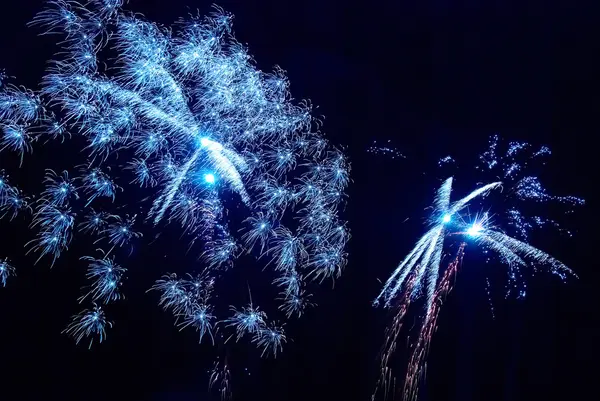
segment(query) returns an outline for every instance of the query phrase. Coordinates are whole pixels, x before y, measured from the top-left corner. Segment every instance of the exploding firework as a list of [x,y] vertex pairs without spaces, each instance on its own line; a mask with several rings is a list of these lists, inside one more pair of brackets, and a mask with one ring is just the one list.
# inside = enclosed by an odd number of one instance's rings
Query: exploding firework
[[[68,249],[74,235],[79,233],[104,250],[100,255],[82,257],[88,265],[88,281],[80,301],[95,304],[74,317],[66,332],[79,342],[86,337],[105,339],[105,329],[112,327],[101,306],[124,298],[120,290],[125,270],[115,259],[143,243],[141,226],[160,232],[164,225],[176,223],[205,263],[200,275],[168,273],[154,285],[162,307],[173,312],[178,328],[194,327],[202,340],[215,341],[218,330],[226,332],[222,337],[254,344],[264,354],[278,354],[286,340],[280,320],[301,315],[310,304],[310,283],[338,277],[345,266],[348,229],[338,215],[349,179],[349,165],[342,151],[332,146],[319,132],[320,123],[312,117],[309,102],[292,102],[287,78],[281,68],[269,73],[258,71],[246,49],[231,35],[232,16],[219,9],[207,17],[194,16],[178,22],[174,29],[162,27],[121,9],[123,0],[93,0],[85,6],[73,1],[55,0],[30,23],[48,34],[62,35],[62,49],[50,64],[39,92],[8,84],[3,74],[0,89],[0,152],[14,152],[25,166],[37,144],[50,140],[81,147],[85,160],[65,150],[65,158],[74,160],[67,172],[46,171],[43,192],[32,205],[34,238],[27,245],[28,252],[54,264]],[[268,314],[252,303],[242,308],[218,305],[215,294],[237,257],[244,254],[255,255],[270,269],[281,306]],[[0,175],[0,216],[12,218],[30,205],[20,191]],[[222,369],[210,383],[229,382],[229,374]],[[134,212],[124,216],[135,193],[141,193]],[[231,229],[231,220],[242,214],[241,228]],[[129,194],[129,203],[119,202],[122,193]]]
[[[550,225],[563,231],[557,222],[540,216],[530,216],[520,211],[522,206],[530,201],[537,204],[555,202],[569,207],[583,205],[583,199],[570,196],[554,196],[549,194],[537,177],[528,175],[528,167],[551,153],[547,146],[533,152],[530,144],[518,142],[509,143],[506,152],[500,156],[498,136],[493,136],[487,151],[481,155],[476,170],[488,177],[500,177],[504,180],[482,185],[461,199],[452,202],[451,196],[454,179],[448,177],[437,191],[428,225],[428,230],[394,271],[375,300],[376,305],[382,303],[387,307],[397,307],[395,318],[387,331],[381,358],[381,374],[377,387],[387,392],[392,378],[389,365],[404,318],[411,301],[422,296],[426,300],[419,333],[411,349],[404,385],[403,397],[408,400],[415,399],[418,394],[418,387],[431,338],[436,326],[442,300],[451,290],[452,282],[462,261],[466,244],[475,245],[496,260],[508,267],[508,295],[512,289],[518,289],[519,296],[524,296],[526,286],[521,271],[525,269],[544,269],[564,279],[576,276],[569,268],[556,259],[526,242],[532,229]],[[448,245],[457,241],[459,245],[453,260],[445,267],[443,263]],[[440,160],[439,166],[443,167],[456,161],[448,156]],[[492,216],[490,212],[497,204],[503,207]],[[482,211],[471,214],[472,207]],[[501,200],[493,199],[496,194]]]
[[8,278],[15,275],[15,269],[9,262],[7,258],[3,259],[0,259],[0,283],[1,281],[3,287],[5,287],[7,282]]
[[0,169],[0,219],[7,217],[12,220],[19,214],[23,212],[27,212],[31,210],[28,198],[22,194],[22,192],[17,187],[10,185],[8,176]]

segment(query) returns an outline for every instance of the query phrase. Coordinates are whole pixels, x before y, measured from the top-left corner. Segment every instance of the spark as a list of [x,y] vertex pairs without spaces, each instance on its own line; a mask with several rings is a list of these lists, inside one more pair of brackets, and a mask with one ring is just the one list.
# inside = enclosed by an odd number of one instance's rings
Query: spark
[[439,167],[442,167],[446,165],[455,163],[455,159],[448,155],[444,157],[439,159],[438,164]]
[[[130,218],[123,218],[117,215],[108,216],[112,221],[107,225],[105,229],[99,232],[100,235],[104,235],[112,246],[111,250],[115,247],[122,247],[125,245],[129,245],[133,239],[141,238],[143,234],[134,230],[134,226],[136,215]],[[99,240],[95,241],[99,243]]]
[[95,302],[106,303],[120,299],[122,295],[120,291],[121,281],[126,270],[114,262],[114,259],[99,259],[89,256],[85,256],[80,259],[89,262],[88,269],[87,278],[93,281],[88,292],[79,299],[80,304],[89,297]]
[[215,183],[215,179],[216,180],[214,175],[210,173],[204,175],[204,181],[208,183],[208,184],[212,184]]
[[290,290],[290,287],[287,287],[285,291],[280,294],[282,302],[278,309],[284,312],[289,319],[292,316],[300,317],[304,312],[308,308],[316,305],[310,301],[312,295],[307,293],[303,290],[300,290],[296,293]]
[[9,184],[8,177],[4,175],[2,171],[0,171],[0,219],[9,216],[9,220],[13,220],[16,216],[25,211],[31,211],[31,208],[29,204],[29,198],[23,195],[23,193],[16,187]]
[[46,203],[42,203],[35,212],[31,227],[39,229],[36,238],[28,242],[25,246],[31,246],[27,253],[34,252],[38,252],[39,256],[35,263],[40,261],[45,255],[52,255],[52,265],[60,257],[62,252],[67,250],[72,238],[72,233],[75,217],[70,208],[66,207],[58,207],[52,204]]
[[483,229],[483,224],[480,222],[476,222],[471,225],[468,228],[466,232],[467,234],[468,235],[472,237],[477,237]]
[[209,384],[209,389],[210,389],[216,386],[220,394],[222,401],[226,400],[231,398],[231,375],[229,367],[225,358],[222,360],[216,360],[210,373]]
[[1,283],[3,287],[5,287],[7,282],[7,279],[12,276],[15,276],[15,268],[11,264],[7,258],[3,258],[5,259],[0,259],[0,283]]
[[383,145],[377,144],[377,141],[373,141],[373,143],[367,150],[368,153],[389,157],[392,159],[403,158],[407,157],[401,153],[398,149],[391,144],[391,140],[389,140]]
[[112,327],[112,322],[106,320],[104,311],[98,306],[94,305],[93,309],[86,309],[73,316],[71,322],[63,332],[64,333],[74,338],[77,344],[86,337],[91,337],[88,348],[90,349],[96,336],[99,343],[102,343],[106,336],[106,327]]
[[236,341],[238,341],[246,334],[254,334],[259,332],[264,329],[266,320],[266,314],[251,304],[238,310],[234,307],[230,307],[234,314],[231,318],[227,320],[228,326],[236,328]]
[[252,341],[256,343],[258,347],[263,349],[262,354],[271,353],[276,357],[278,350],[279,352],[282,350],[282,346],[286,341],[286,337],[283,331],[283,328],[277,327],[272,327],[270,328],[266,328],[259,330]]
[[69,199],[78,197],[74,180],[70,179],[67,171],[63,171],[60,175],[52,170],[47,170],[44,180],[45,188],[41,195],[41,200],[46,203],[58,206],[64,206],[68,205]]
[[114,202],[117,189],[120,189],[109,176],[98,168],[96,168],[89,171],[86,169],[81,170],[83,173],[81,189],[88,197],[88,201],[86,205],[87,207],[97,198],[102,197],[109,198]]
[[84,221],[79,224],[79,230],[82,232],[92,234],[97,234],[103,231],[106,227],[108,223],[108,220],[111,216],[104,212],[96,212],[92,209],[90,213],[86,217],[85,215]]
[[20,160],[20,167],[22,164],[24,159],[24,155],[33,151],[32,143],[35,139],[32,133],[28,131],[26,126],[22,126],[15,124],[8,125],[0,126],[1,129],[2,127],[3,135],[0,141],[0,151],[9,150],[19,154]]
[[194,305],[193,310],[186,314],[185,320],[180,325],[180,330],[190,326],[194,326],[199,333],[199,342],[201,342],[204,336],[208,335],[211,339],[214,345],[214,340],[213,334],[215,322],[213,321],[217,318],[212,314],[212,307],[208,305]]

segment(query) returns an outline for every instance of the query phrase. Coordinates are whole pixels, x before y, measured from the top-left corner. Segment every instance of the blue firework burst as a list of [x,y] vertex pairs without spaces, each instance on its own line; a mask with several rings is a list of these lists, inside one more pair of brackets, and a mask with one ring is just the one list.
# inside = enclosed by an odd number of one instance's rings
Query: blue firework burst
[[[81,243],[104,249],[100,257],[84,256],[81,261],[88,264],[88,280],[79,301],[101,305],[123,300],[122,285],[125,272],[122,259],[153,243],[166,231],[166,226],[180,227],[180,241],[186,241],[202,262],[199,276],[187,276],[188,271],[167,273],[153,285],[160,306],[172,312],[177,328],[195,328],[201,337],[222,346],[227,337],[256,346],[263,355],[279,353],[287,339],[277,321],[301,315],[311,305],[311,288],[327,278],[338,278],[346,262],[345,247],[350,235],[340,214],[351,169],[343,151],[333,145],[320,133],[321,122],[313,117],[310,102],[293,102],[285,72],[277,67],[271,73],[258,70],[247,50],[232,35],[232,15],[217,8],[207,16],[193,15],[170,29],[123,10],[123,0],[92,0],[84,5],[74,1],[52,0],[30,23],[44,33],[62,35],[60,52],[51,60],[38,92],[15,86],[3,77],[0,89],[0,152],[15,152],[24,164],[26,153],[45,151],[37,145],[52,141],[64,145],[65,153],[55,149],[51,159],[72,162],[68,168],[47,165],[43,191],[32,205],[34,238],[27,244],[29,252],[55,263],[68,249],[74,235],[81,235]],[[231,307],[224,289],[240,255],[255,258],[257,270],[269,270],[267,279],[275,288],[278,305],[268,314],[257,305]],[[99,305],[89,307],[74,318],[66,331],[79,342],[86,337],[103,339],[110,324]],[[13,217],[27,206],[25,195],[0,182],[0,215]],[[213,381],[229,382],[222,363]],[[75,145],[82,152],[71,152]]]

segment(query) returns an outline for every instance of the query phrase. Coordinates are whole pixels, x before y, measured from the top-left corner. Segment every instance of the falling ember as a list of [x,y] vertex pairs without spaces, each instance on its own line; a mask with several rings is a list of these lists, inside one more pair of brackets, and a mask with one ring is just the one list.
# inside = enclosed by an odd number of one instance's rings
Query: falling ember
[[416,281],[416,274],[412,273],[407,281],[403,297],[398,306],[392,322],[386,329],[385,336],[385,341],[380,353],[380,375],[374,392],[372,396],[373,401],[380,388],[385,396],[390,393],[392,381],[395,381],[392,376],[392,371],[390,365],[390,360],[396,349],[397,345],[397,340],[403,324],[403,320],[407,312],[411,302],[411,294]]
[[443,302],[445,298],[453,288],[453,282],[459,267],[462,263],[465,245],[464,241],[460,246],[454,260],[449,264],[438,285],[431,308],[427,312],[418,337],[416,342],[412,350],[405,379],[403,392],[405,401],[416,400],[418,393],[418,384],[422,377],[424,365],[430,345],[433,334],[437,326],[437,320]]

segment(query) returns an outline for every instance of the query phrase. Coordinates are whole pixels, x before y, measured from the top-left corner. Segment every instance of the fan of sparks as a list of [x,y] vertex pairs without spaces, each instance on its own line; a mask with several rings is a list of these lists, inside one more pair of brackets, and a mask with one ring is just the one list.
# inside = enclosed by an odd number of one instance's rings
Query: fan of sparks
[[[387,330],[381,360],[381,375],[378,385],[387,393],[392,379],[389,365],[405,315],[411,302],[418,298],[424,298],[424,310],[419,333],[411,349],[404,385],[403,398],[407,400],[415,399],[418,395],[418,385],[443,298],[451,289],[453,281],[467,245],[475,245],[496,260],[505,265],[508,270],[507,296],[511,290],[518,289],[518,296],[524,296],[526,285],[522,279],[521,269],[545,269],[565,280],[568,276],[577,277],[568,267],[550,255],[526,242],[532,229],[548,225],[563,231],[556,221],[539,216],[530,216],[522,213],[520,207],[532,203],[539,209],[540,204],[553,202],[561,204],[571,212],[573,207],[584,205],[584,200],[571,196],[552,196],[542,185],[538,177],[526,174],[537,165],[544,165],[544,159],[550,155],[550,151],[546,146],[536,150],[528,143],[510,142],[502,155],[499,148],[503,145],[497,136],[492,136],[488,150],[480,155],[475,174],[480,173],[485,178],[500,177],[503,181],[485,181],[464,197],[452,200],[453,177],[447,178],[438,189],[431,210],[427,231],[394,271],[377,297],[374,303],[396,308],[396,315]],[[440,168],[455,161],[448,155],[439,161]],[[503,206],[501,210],[494,210],[497,205]],[[450,245],[457,245],[451,252]]]
[[[51,2],[30,23],[43,28],[45,34],[60,34],[62,49],[50,64],[38,92],[15,86],[3,74],[0,88],[1,152],[13,152],[24,166],[37,145],[52,140],[81,148],[86,158],[65,172],[46,171],[43,181],[44,189],[34,202],[24,194],[5,172],[0,174],[0,216],[8,220],[32,211],[35,236],[26,246],[27,252],[54,264],[68,248],[75,233],[89,237],[92,245],[103,250],[81,257],[81,264],[87,267],[88,282],[79,301],[88,307],[75,316],[65,331],[78,341],[102,341],[112,324],[103,306],[122,299],[121,286],[126,273],[122,251],[142,242],[141,225],[178,224],[202,258],[201,274],[165,274],[152,288],[160,293],[160,305],[174,313],[178,327],[195,327],[201,339],[214,342],[218,330],[230,341],[247,339],[267,355],[279,352],[287,339],[280,321],[299,315],[310,305],[309,284],[340,276],[346,261],[345,246],[350,234],[338,214],[349,179],[349,166],[342,152],[329,144],[322,134],[307,102],[292,102],[286,77],[280,68],[269,74],[258,71],[246,49],[231,34],[232,16],[219,9],[207,18],[194,16],[178,22],[172,30],[121,10],[122,0],[95,0],[86,5],[60,0]],[[273,285],[279,289],[278,309],[266,312],[253,303],[249,293],[246,306],[217,306],[215,292],[224,287],[223,274],[242,253],[252,253],[272,271]],[[148,206],[145,211],[127,215],[113,213],[121,196]],[[5,285],[16,270],[8,259],[0,259],[0,282]],[[228,228],[228,211],[245,214],[239,235]],[[66,152],[56,156],[76,160],[79,155]]]

